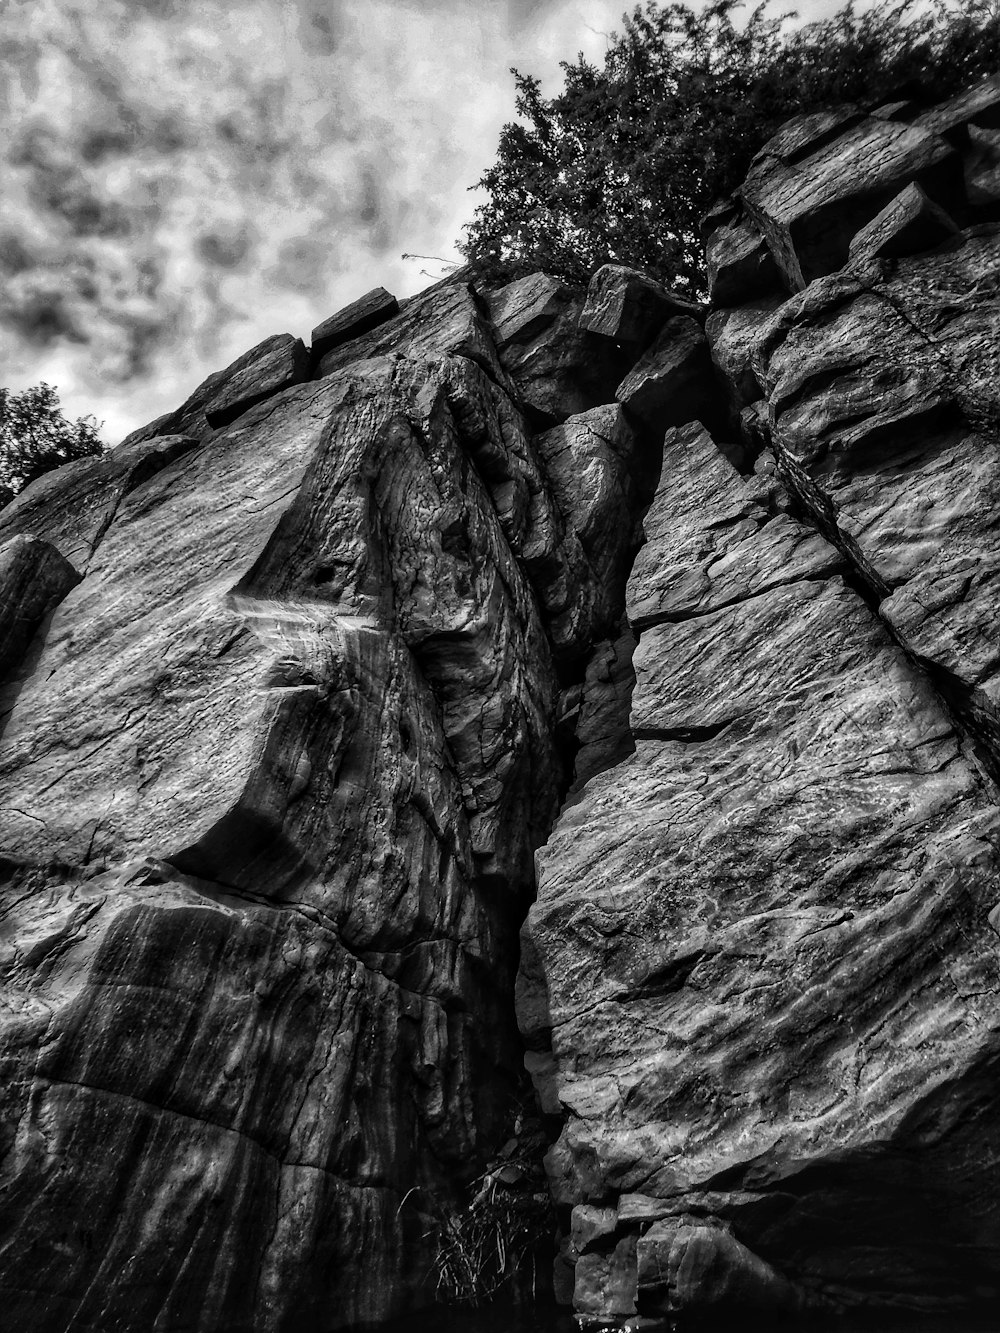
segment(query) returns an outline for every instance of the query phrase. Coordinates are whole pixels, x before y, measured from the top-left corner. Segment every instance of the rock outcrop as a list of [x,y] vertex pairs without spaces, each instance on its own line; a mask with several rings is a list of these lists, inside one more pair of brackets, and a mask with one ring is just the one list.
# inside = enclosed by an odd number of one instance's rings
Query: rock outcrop
[[[0,840],[4,911],[3,1146],[0,1275],[9,1318],[31,1329],[322,1330],[390,1316],[434,1299],[435,1223],[508,1136],[524,1074],[512,1000],[519,928],[534,891],[533,853],[548,835],[582,746],[598,766],[605,735],[594,723],[609,643],[619,636],[624,584],[658,472],[658,443],[613,400],[618,381],[643,350],[581,328],[568,351],[551,332],[576,319],[585,299],[542,280],[542,314],[527,308],[521,288],[491,295],[506,312],[501,330],[463,275],[398,307],[382,292],[320,326],[312,354],[286,334],[267,340],[109,455],[69,466],[35,484],[0,516],[0,720]],[[635,319],[629,274],[603,274],[625,317]],[[591,348],[599,355],[584,389],[573,378]],[[650,340],[673,311],[668,302],[644,326]]]
[[526,1067],[554,1138],[546,1163],[563,1234],[557,1267],[580,1313],[604,1322],[715,1311],[965,1307],[1000,1293],[1000,1083],[1000,648],[997,641],[1000,267],[999,82],[993,80],[941,107],[851,108],[790,123],[760,154],[741,192],[707,220],[711,310],[683,302],[643,275],[607,265],[583,292],[542,273],[490,290],[466,270],[406,302],[378,289],[316,326],[311,349],[286,333],[266,340],[109,454],[49,474],[0,513],[0,919],[2,926],[0,1285],[10,1323],[45,1333],[310,1333],[386,1319],[434,1300],[435,1225],[508,1138]]
[[661,477],[626,593],[628,621],[637,638],[629,727],[635,751],[589,781],[564,809],[539,860],[538,896],[524,931],[518,1010],[541,1100],[564,1121],[547,1163],[555,1197],[567,1216],[562,1260],[573,1265],[576,1309],[598,1319],[750,1309],[945,1308],[994,1301],[1000,1291],[1000,1210],[995,1199],[1000,1047],[998,618],[995,599],[1000,449],[997,342],[1000,325],[1000,193],[984,197],[981,140],[996,120],[1000,85],[995,79],[944,107],[808,117],[787,127],[761,152],[739,197],[715,212],[708,244],[714,301],[706,331],[744,453],[738,473],[723,425],[667,429]]

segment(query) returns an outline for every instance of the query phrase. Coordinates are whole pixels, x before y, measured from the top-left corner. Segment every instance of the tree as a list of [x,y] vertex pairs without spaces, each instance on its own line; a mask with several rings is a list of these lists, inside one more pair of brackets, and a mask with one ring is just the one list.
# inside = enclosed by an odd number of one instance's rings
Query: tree
[[616,262],[643,268],[690,295],[704,295],[705,269],[698,222],[715,201],[739,186],[757,149],[791,116],[849,102],[870,108],[903,95],[934,102],[1000,68],[1000,28],[996,0],[936,0],[928,10],[909,0],[857,14],[851,4],[827,20],[798,28],[788,26],[794,14],[771,14],[766,0],[739,27],[733,20],[741,0],[717,0],[699,14],[682,2],[661,6],[651,0],[623,18],[623,32],[611,36],[602,69],[579,56],[574,63],[562,62],[564,89],[553,99],[542,98],[539,81],[514,69],[517,120],[503,126],[496,162],[478,182],[490,196],[476,211],[459,249],[490,276],[510,278],[539,268],[574,281],[586,280],[601,263]]
[[7,504],[32,481],[67,462],[103,453],[104,445],[99,437],[97,423],[91,415],[72,422],[59,410],[58,392],[51,386],[43,382],[18,394],[0,387],[0,507]]

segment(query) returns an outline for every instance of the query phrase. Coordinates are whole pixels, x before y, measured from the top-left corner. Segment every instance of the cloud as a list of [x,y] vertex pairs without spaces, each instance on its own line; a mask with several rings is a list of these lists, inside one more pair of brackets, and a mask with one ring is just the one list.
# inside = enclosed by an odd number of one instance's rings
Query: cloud
[[6,201],[0,221],[0,356],[4,383],[15,389],[45,379],[57,385],[69,414],[96,413],[110,442],[178,403],[201,379],[271,333],[288,330],[303,336],[330,312],[377,284],[408,295],[441,271],[435,263],[402,261],[404,252],[456,258],[454,243],[476,200],[467,191],[493,159],[500,126],[514,112],[510,65],[541,75],[548,93],[560,86],[559,61],[582,51],[599,62],[609,31],[620,26],[621,0],[506,0],[198,0],[6,0],[0,41],[0,138]]

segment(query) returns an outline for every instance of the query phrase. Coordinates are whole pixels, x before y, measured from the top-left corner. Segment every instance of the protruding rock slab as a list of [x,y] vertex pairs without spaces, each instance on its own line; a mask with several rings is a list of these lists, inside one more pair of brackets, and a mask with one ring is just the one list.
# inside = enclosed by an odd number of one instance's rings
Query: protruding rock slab
[[331,350],[378,327],[400,311],[396,297],[381,287],[374,289],[326,319],[313,330],[311,338],[311,351],[314,359],[318,360]]
[[291,386],[309,380],[311,373],[310,357],[301,341],[290,334],[272,335],[239,357],[223,370],[212,373],[197,387],[180,408],[159,418],[129,435],[122,445],[132,445],[162,436],[182,435],[201,440],[207,438],[213,430],[229,424],[258,403]]
[[839,269],[846,260],[851,237],[907,185],[916,181],[930,197],[945,205],[961,192],[961,163],[948,141],[919,127],[867,117],[842,130],[830,142],[811,140],[806,155],[786,160],[767,147],[756,160],[739,194],[766,239],[789,290],[802,290],[812,279]]
[[663,327],[655,341],[619,385],[615,396],[627,413],[649,433],[658,437],[666,427],[715,415],[717,404],[707,340],[701,326],[688,316],[673,316]]
[[880,258],[896,258],[929,250],[958,234],[958,227],[945,211],[930,200],[917,183],[911,183],[852,239],[849,249],[850,260],[860,262]]
[[225,372],[221,386],[204,406],[204,416],[214,430],[230,424],[254,406],[284,389],[310,378],[310,356],[301,340],[283,333],[267,339],[241,358]]

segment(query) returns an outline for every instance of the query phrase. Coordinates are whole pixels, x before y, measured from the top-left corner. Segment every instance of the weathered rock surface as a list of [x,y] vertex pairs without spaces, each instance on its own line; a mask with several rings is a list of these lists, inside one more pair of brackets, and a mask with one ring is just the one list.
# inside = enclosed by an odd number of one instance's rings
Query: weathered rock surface
[[1000,264],[997,79],[940,107],[849,108],[792,121],[764,148],[743,190],[707,221],[714,305],[707,320],[642,275],[607,265],[584,293],[543,273],[482,291],[470,269],[399,305],[380,288],[317,328],[311,355],[289,334],[265,341],[110,454],[51,473],[0,514],[0,1193],[0,1286],[9,1323],[41,1333],[329,1333],[431,1303],[435,1224],[507,1138],[524,1062],[555,1135],[546,1163],[562,1229],[555,1284],[594,1320],[872,1307],[957,1308],[1000,1297],[1000,649],[997,632]]
[[335,348],[374,329],[398,313],[399,305],[395,297],[383,288],[376,288],[328,318],[312,330],[311,349],[313,357],[318,359]]
[[[741,191],[745,205],[765,237],[779,270],[790,290],[801,290],[814,278],[838,269],[846,259],[851,237],[906,185],[916,181],[929,197],[945,206],[961,188],[961,160],[944,137],[920,127],[867,116],[801,139],[787,128],[766,146],[756,160]],[[827,137],[839,128],[836,137]]]
[[209,381],[171,421],[191,424],[191,435],[165,435],[161,420],[104,457],[71,465],[33,485],[0,516],[0,650],[11,685],[1,697],[0,850],[4,979],[0,1284],[10,1319],[33,1329],[262,1331],[336,1328],[399,1313],[433,1299],[434,1219],[505,1139],[522,1064],[512,1005],[517,932],[533,888],[533,858],[573,777],[573,753],[607,751],[627,659],[608,661],[641,512],[656,484],[658,449],[625,421],[610,379],[603,404],[534,439],[519,406],[535,381],[510,379],[480,298],[461,274],[324,354],[311,380],[293,339],[273,338]]
[[641,348],[621,349],[609,335],[591,332],[584,321],[585,298],[575,294],[563,283],[542,273],[517,280],[488,296],[489,315],[495,330],[497,351],[503,366],[517,384],[525,409],[540,426],[553,425],[611,400],[616,388]]
[[538,857],[538,895],[523,932],[517,1008],[541,1102],[564,1113],[547,1165],[566,1231],[559,1262],[573,1266],[576,1308],[598,1319],[890,1306],[922,1310],[993,1303],[1000,1294],[1000,1211],[996,1176],[1000,1046],[998,791],[1000,732],[997,512],[1000,230],[987,220],[1000,202],[990,156],[998,84],[995,79],[937,109],[901,104],[868,116],[853,108],[792,123],[763,150],[739,199],[716,210],[708,225],[715,308],[705,331],[753,473],[696,421],[667,431],[661,478],[627,587],[626,610],[636,638],[628,733],[617,732],[618,763],[589,769]]

